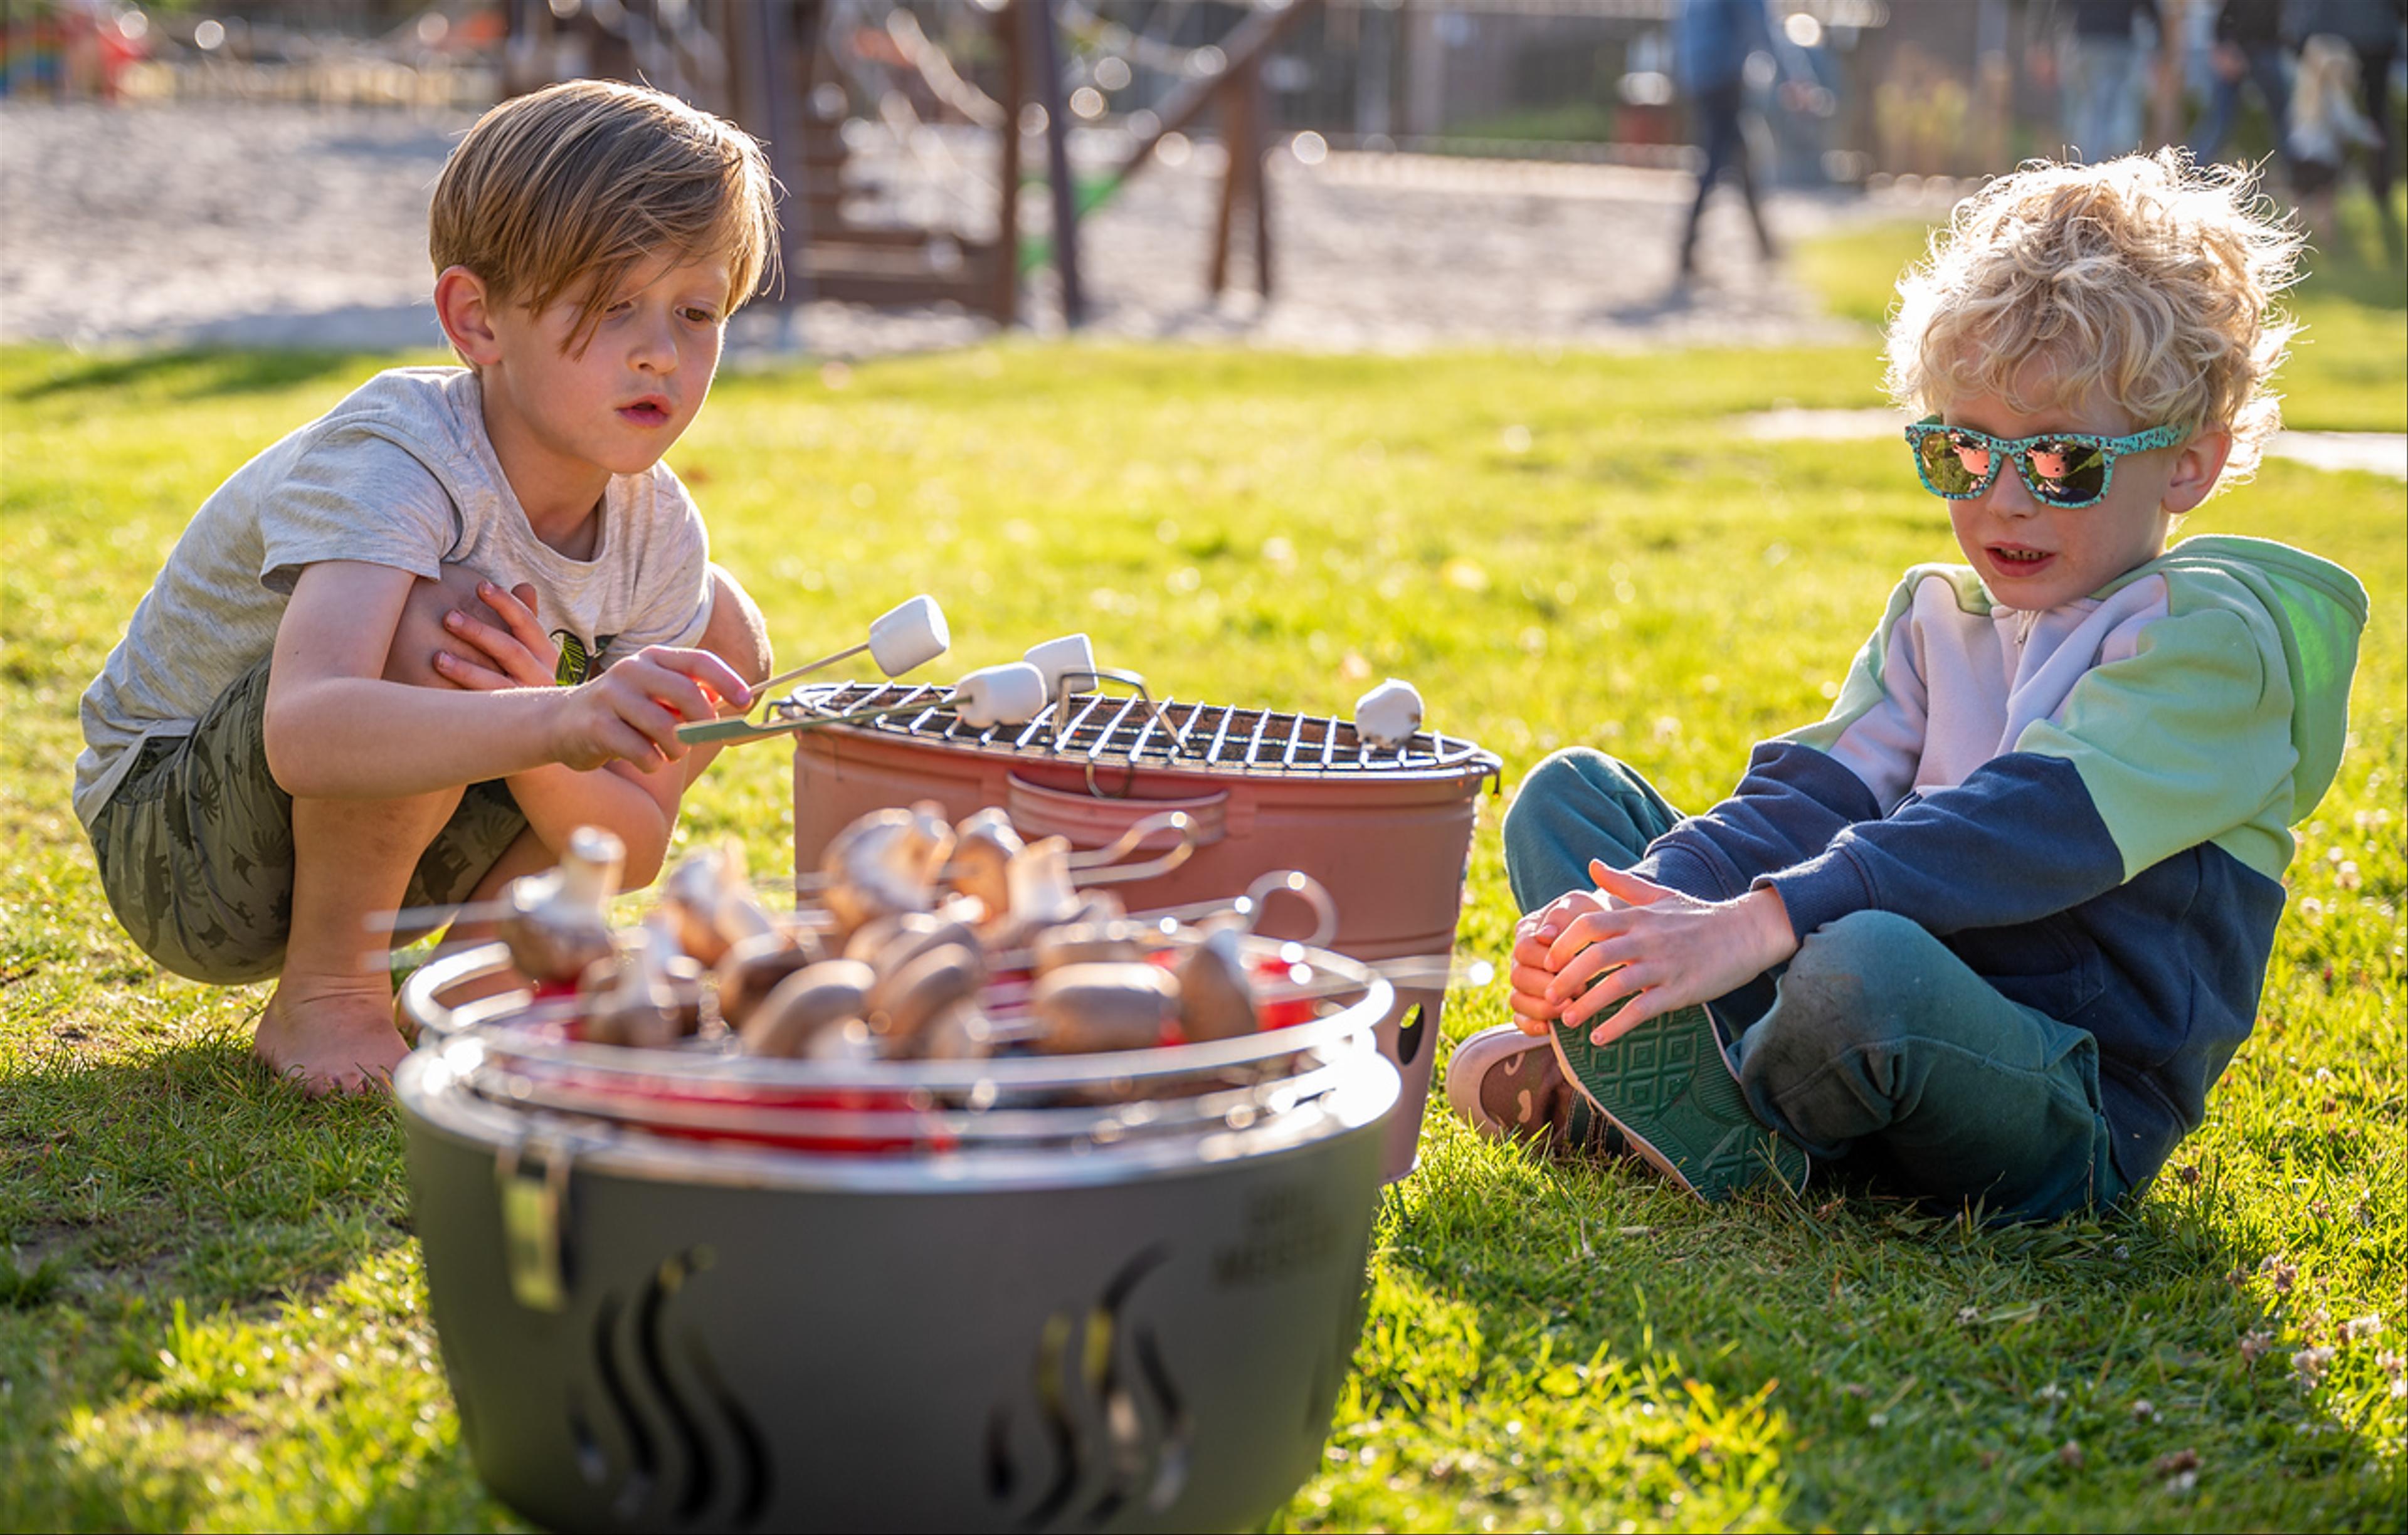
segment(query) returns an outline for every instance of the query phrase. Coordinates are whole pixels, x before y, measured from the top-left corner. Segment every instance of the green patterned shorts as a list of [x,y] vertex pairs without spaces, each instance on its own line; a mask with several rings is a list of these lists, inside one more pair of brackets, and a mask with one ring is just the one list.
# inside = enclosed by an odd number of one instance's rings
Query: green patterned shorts
[[[273,781],[265,754],[264,718],[270,664],[265,658],[228,685],[187,737],[150,737],[90,829],[104,889],[117,918],[146,954],[171,971],[204,982],[230,984],[260,981],[280,972],[290,928],[294,864],[291,797]],[[498,780],[468,785],[458,808],[418,862],[404,897],[404,905],[449,904],[464,899],[528,825],[506,785]]]

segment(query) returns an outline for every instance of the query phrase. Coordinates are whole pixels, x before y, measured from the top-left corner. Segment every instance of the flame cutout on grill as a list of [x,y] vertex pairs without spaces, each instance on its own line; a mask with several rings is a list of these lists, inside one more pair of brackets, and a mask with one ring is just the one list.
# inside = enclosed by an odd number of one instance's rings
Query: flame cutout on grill
[[741,1490],[730,1520],[731,1528],[749,1528],[757,1522],[767,1505],[770,1490],[769,1457],[767,1442],[759,1428],[726,1386],[706,1349],[699,1333],[689,1328],[685,1335],[686,1356],[732,1429],[738,1463],[738,1484]]
[[[1171,1380],[1154,1328],[1122,1314],[1140,1282],[1169,1259],[1168,1248],[1159,1244],[1141,1251],[1120,1269],[1084,1314],[1065,1311],[1050,1314],[1039,1332],[1034,1383],[1040,1428],[1053,1462],[1044,1491],[1017,1523],[1022,1529],[1036,1530],[1054,1525],[1069,1510],[1082,1484],[1099,1472],[1103,1485],[1077,1522],[1091,1528],[1108,1522],[1135,1497],[1158,1513],[1170,1507],[1185,1485],[1192,1427],[1182,1396]],[[1010,1408],[998,1404],[990,1419],[986,1448],[989,1491],[997,1502],[1010,1503],[1022,1482],[1010,1447]]]
[[[723,1522],[737,1528],[753,1524],[767,1504],[770,1461],[759,1428],[731,1393],[696,1333],[688,1328],[681,1336],[685,1361],[702,1384],[705,1410],[699,1410],[671,1373],[668,1342],[671,1305],[692,1275],[711,1267],[711,1250],[697,1247],[660,1264],[632,1307],[607,1294],[598,1305],[592,1335],[595,1370],[609,1415],[627,1448],[629,1467],[611,1506],[616,1519],[651,1525],[720,1523],[710,1513],[722,1491],[721,1459],[732,1459],[735,1507]],[[596,1486],[609,1481],[611,1458],[580,1406],[571,1406],[569,1425],[583,1476]],[[682,1475],[672,1510],[652,1509],[662,1472],[662,1439],[673,1440],[682,1458]],[[633,1357],[633,1376],[624,1360]]]
[[1411,1065],[1417,1057],[1424,1042],[1426,1031],[1423,1005],[1416,1004],[1399,1025],[1397,1040],[1397,1064],[1401,1067]]
[[708,1504],[716,1487],[716,1468],[688,1407],[679,1397],[664,1359],[662,1314],[666,1300],[681,1286],[687,1270],[684,1257],[674,1257],[661,1265],[646,1287],[638,1306],[638,1354],[647,1383],[664,1410],[683,1454],[686,1470],[682,1491],[676,1504],[674,1517],[679,1523],[691,1523]]
[[616,1297],[605,1296],[597,1309],[593,1338],[597,1377],[621,1435],[627,1446],[631,1466],[613,1505],[613,1513],[624,1519],[633,1519],[648,1499],[657,1473],[657,1458],[652,1437],[628,1389],[619,1363],[614,1336],[623,1309]]

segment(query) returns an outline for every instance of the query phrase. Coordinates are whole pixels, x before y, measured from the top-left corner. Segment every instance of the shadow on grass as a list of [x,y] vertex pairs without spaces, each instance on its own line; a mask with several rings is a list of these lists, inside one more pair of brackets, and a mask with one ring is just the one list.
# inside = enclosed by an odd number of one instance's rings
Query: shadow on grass
[[[305,1456],[315,1433],[399,1440],[432,1478],[362,1471],[326,1498],[337,1521],[382,1528],[450,1528],[479,1505],[474,1479],[457,1444],[413,1442],[425,1420],[412,1399],[380,1414],[397,1380],[439,1402],[439,1384],[395,1348],[396,1330],[423,1329],[408,1275],[415,1270],[398,1121],[387,1099],[308,1102],[255,1066],[240,1025],[86,1065],[70,1049],[19,1055],[0,1101],[0,1265],[18,1281],[0,1292],[0,1528],[185,1528],[227,1500],[234,1462],[284,1438]],[[252,1466],[249,1473],[278,1496],[309,1498],[310,1480],[280,1481]],[[295,1435],[285,1425],[295,1418],[316,1426]]]
[[271,392],[333,376],[357,372],[362,363],[358,354],[350,351],[312,350],[241,350],[230,348],[185,348],[96,357],[65,356],[57,360],[42,374],[6,388],[6,397],[26,402],[99,392],[143,388],[175,400]]
[[252,1305],[299,1295],[368,1254],[407,1239],[407,1188],[398,1123],[385,1099],[310,1102],[268,1077],[233,1030],[174,1041],[88,1066],[76,1062],[71,1046],[20,1062],[0,1097],[0,1145],[14,1167],[0,1198],[0,1243],[30,1248],[19,1262],[64,1264],[68,1292],[81,1294],[118,1288],[206,1307]]
[[[1872,1508],[1904,1526],[1990,1524],[1999,1508],[1977,1501],[1985,1485],[2045,1524],[2052,1502],[2072,1511],[2113,1478],[2140,1521],[2196,1522],[2186,1468],[2257,1466],[2313,1498],[2309,1478],[2338,1477],[2335,1528],[2378,1517],[2400,1489],[2395,1457],[2338,1399],[2301,1388],[2281,1316],[2270,1316],[2237,1279],[2273,1260],[2214,1227],[2213,1179],[2130,1212],[1995,1229],[1850,1188],[1742,1200],[1709,1212],[1689,1204],[1635,1164],[1455,1166],[1431,1182],[1427,1161],[1420,1184],[1394,1190],[1383,1224],[1383,1258],[1392,1271],[1468,1310],[1483,1380],[1539,1374],[1550,1360],[1618,1359],[1644,1374],[1700,1379],[1727,1402],[1762,1391],[1786,1422],[1781,1456],[1782,1519],[1806,1528]],[[1409,1391],[1372,1376],[1364,1384],[1394,1412],[1412,1410]],[[2222,1506],[2231,1519],[2263,1495],[2226,1484]]]

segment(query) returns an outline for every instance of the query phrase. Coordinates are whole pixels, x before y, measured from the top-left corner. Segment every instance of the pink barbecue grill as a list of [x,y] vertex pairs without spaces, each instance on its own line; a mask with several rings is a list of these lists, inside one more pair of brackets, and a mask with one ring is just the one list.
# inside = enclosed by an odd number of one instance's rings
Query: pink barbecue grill
[[[1141,817],[1179,809],[1194,819],[1196,852],[1171,872],[1118,890],[1133,910],[1219,898],[1279,869],[1300,869],[1325,884],[1338,913],[1328,949],[1370,963],[1452,953],[1479,792],[1500,773],[1500,760],[1469,741],[1427,731],[1385,749],[1362,740],[1350,722],[1325,716],[1148,697],[1133,678],[1111,677],[1135,692],[1069,692],[1026,724],[974,729],[958,719],[944,689],[926,685],[837,683],[808,686],[771,706],[770,726],[796,727],[796,844],[797,875],[815,873],[827,841],[867,811],[933,799],[953,819],[986,806],[1003,806],[1024,837],[1063,836],[1081,850],[1110,845]],[[1412,1170],[1444,994],[1442,986],[1399,986],[1377,1040],[1403,1080],[1383,1175],[1392,1181]],[[1271,936],[1307,937],[1315,914],[1302,903],[1271,902],[1257,927]]]

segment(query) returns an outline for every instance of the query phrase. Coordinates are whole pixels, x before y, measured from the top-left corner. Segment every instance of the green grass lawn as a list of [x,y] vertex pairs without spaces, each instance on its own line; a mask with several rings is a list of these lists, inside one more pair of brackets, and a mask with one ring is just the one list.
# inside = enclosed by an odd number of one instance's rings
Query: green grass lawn
[[[2286,304],[2306,327],[2280,380],[2286,426],[2307,431],[2408,432],[2408,260],[2382,246],[2372,201],[2361,194],[2340,200],[2340,228],[2309,254],[2305,277]],[[1896,275],[1925,254],[1932,227],[1918,221],[1874,224],[1801,244],[1796,254],[1798,275],[1831,312],[1874,326],[1882,323],[1895,296]],[[2408,199],[2396,199],[2395,219],[2408,213]]]
[[[1369,1319],[1321,1471],[1280,1517],[1283,1528],[2401,1528],[2408,1227],[2401,912],[2408,534],[2399,482],[2276,463],[2193,529],[2271,533],[2346,563],[2374,594],[2348,758],[2302,843],[2259,1026],[2170,1173],[2128,1213],[1996,1233],[1821,1189],[1706,1212],[1633,1170],[1536,1162],[1432,1118],[1419,1173],[1387,1196],[1377,1228]],[[785,654],[829,649],[908,593],[940,595],[965,667],[1079,625],[1106,659],[1179,695],[1339,710],[1380,675],[1413,678],[1437,724],[1502,753],[1508,791],[1547,750],[1583,742],[1623,754],[1691,808],[1728,789],[1754,739],[1817,716],[1903,566],[1954,555],[1945,518],[1892,445],[1746,441],[1723,420],[1779,401],[1836,408],[1876,404],[1872,348],[1674,355],[1308,360],[1215,351],[1003,346],[843,370],[730,377],[672,460],[706,505],[717,555],[752,584]],[[354,386],[377,361],[275,354],[113,361],[24,350],[0,354],[0,1527],[485,1527],[509,1522],[476,1484],[433,1349],[394,1112],[382,1101],[303,1104],[251,1068],[245,1048],[263,989],[214,991],[161,975],[110,921],[66,799],[78,697],[193,508],[231,468]],[[790,836],[788,760],[767,745],[728,753],[695,796],[683,839],[738,833],[770,868]],[[1489,799],[1474,849],[1463,941],[1493,956],[1512,923]],[[1457,997],[1450,1037],[1502,1020],[1496,993]]]

